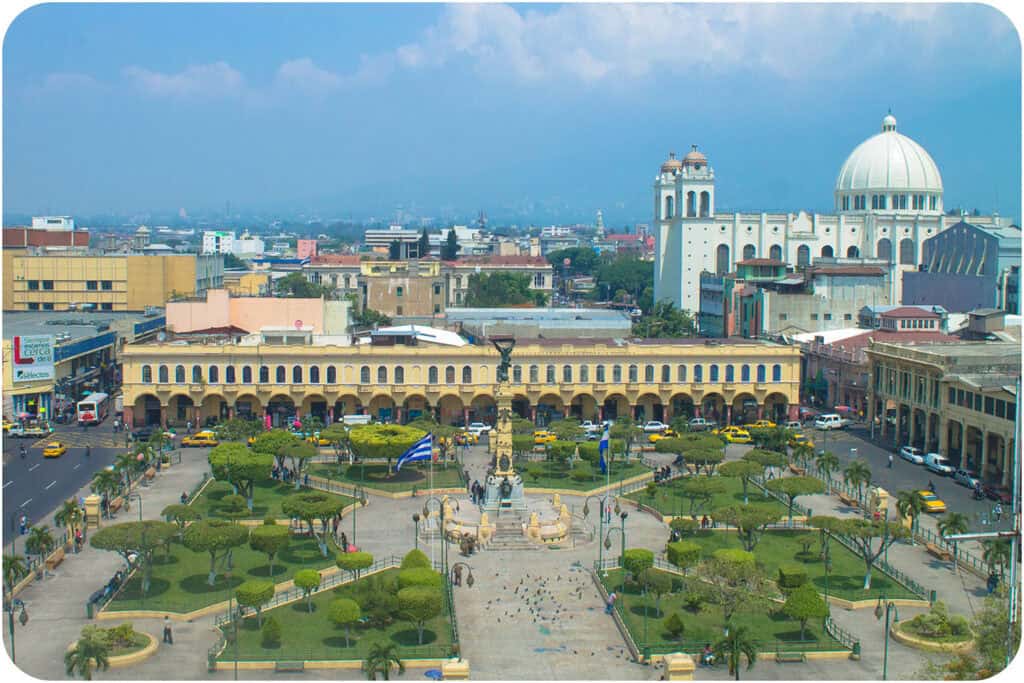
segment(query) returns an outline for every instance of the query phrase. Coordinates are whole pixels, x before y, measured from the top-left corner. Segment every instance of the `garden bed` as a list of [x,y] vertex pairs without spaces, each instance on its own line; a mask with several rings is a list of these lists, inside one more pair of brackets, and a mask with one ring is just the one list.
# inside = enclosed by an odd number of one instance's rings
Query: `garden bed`
[[523,478],[525,489],[561,489],[573,491],[586,491],[605,486],[609,481],[614,484],[627,479],[651,472],[651,468],[635,460],[629,462],[613,461],[608,476],[601,473],[599,468],[585,462],[575,466],[591,474],[587,479],[577,479],[571,476],[571,468],[548,461],[543,461],[532,463],[540,466],[542,473],[538,476],[531,475],[527,465],[516,465],[516,469]]
[[344,484],[359,485],[392,493],[433,488],[464,488],[465,484],[460,475],[460,466],[452,461],[446,466],[439,464],[434,465],[431,479],[429,467],[407,464],[397,473],[388,473],[387,463],[369,463],[363,464],[357,463],[353,465],[343,464],[339,470],[338,464],[315,464],[309,468],[309,476],[317,476]]
[[[295,493],[311,490],[301,487],[297,491],[292,482],[287,483],[274,480],[266,480],[254,484],[254,504],[252,512],[248,518],[262,520],[269,516],[279,519],[287,519],[286,515],[282,512],[281,503],[284,498]],[[230,483],[219,481],[213,481],[208,484],[190,504],[204,519],[217,518],[225,518],[219,513],[222,499],[234,493]],[[333,494],[325,494],[335,499],[344,501],[345,507],[356,501],[354,498]]]
[[[688,478],[677,478],[667,482],[657,484],[657,491],[654,497],[649,496],[644,488],[628,494],[625,497],[658,511],[664,516],[690,516],[690,502],[682,493],[682,484]],[[712,497],[711,502],[692,513],[699,517],[709,513],[718,508],[743,504],[742,482],[738,479],[727,477],[715,477],[725,485],[725,491]],[[751,504],[755,503],[768,505],[779,511],[780,519],[784,518],[788,511],[786,506],[777,500],[761,493],[759,489],[751,483],[748,487],[748,500]]]

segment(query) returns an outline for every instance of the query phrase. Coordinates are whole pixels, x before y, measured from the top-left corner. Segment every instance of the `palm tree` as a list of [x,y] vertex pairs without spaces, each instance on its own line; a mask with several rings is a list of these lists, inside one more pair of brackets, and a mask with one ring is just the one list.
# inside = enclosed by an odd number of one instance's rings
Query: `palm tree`
[[896,508],[899,514],[903,517],[907,517],[911,518],[912,522],[911,544],[915,544],[913,535],[917,528],[917,524],[919,516],[924,509],[924,502],[920,495],[917,491],[900,491],[897,495]]
[[1009,564],[1011,552],[1010,544],[1004,539],[990,539],[983,542],[983,559],[989,566],[990,573],[995,573],[998,568],[1000,577],[1004,575],[1004,568]]
[[90,485],[92,492],[98,495],[111,497],[119,491],[122,484],[122,478],[117,472],[107,469],[102,469],[95,474]]
[[130,494],[131,489],[131,479],[132,473],[138,468],[138,452],[125,452],[118,456],[114,464],[115,471],[119,473],[123,480]]
[[836,455],[829,451],[825,451],[817,456],[816,461],[817,468],[825,480],[828,494],[831,494],[831,473],[838,469],[840,464]]
[[752,669],[756,661],[759,644],[752,636],[750,629],[744,625],[730,625],[725,636],[712,646],[716,659],[723,659],[728,663],[729,673],[735,676],[735,680],[740,680],[740,668],[741,658],[747,658],[747,670]]
[[848,486],[856,486],[857,490],[857,497],[859,501],[863,501],[862,494],[862,487],[866,486],[870,487],[872,475],[871,471],[868,465],[863,461],[858,460],[849,464],[843,471],[844,481]]
[[397,666],[399,673],[404,674],[406,665],[397,657],[396,645],[392,643],[376,642],[370,647],[363,665],[368,680],[375,680],[378,672],[382,673],[384,680],[389,680],[391,666]]
[[101,671],[109,669],[109,655],[110,647],[106,638],[95,630],[87,627],[71,650],[67,651],[64,658],[67,675],[72,676],[79,675],[85,680],[91,680],[93,667]]
[[3,555],[3,576],[4,588],[8,594],[13,593],[13,587],[19,580],[28,574],[28,570],[23,557],[11,554],[9,555]]
[[72,536],[74,535],[82,521],[84,515],[82,510],[74,499],[67,499],[54,516],[54,520],[57,525],[69,529]]
[[55,541],[47,525],[31,526],[25,545],[25,550],[30,554],[37,555],[41,567],[46,567],[43,563],[47,554],[53,546]]
[[[940,535],[944,536],[967,533],[969,527],[969,520],[968,516],[962,513],[954,512],[949,512],[938,522],[938,528]],[[953,546],[954,568],[956,568],[956,562],[958,558],[958,542],[953,540]]]
[[814,455],[813,447],[805,442],[799,444],[793,448],[794,458],[800,463],[802,467],[806,468],[809,461]]

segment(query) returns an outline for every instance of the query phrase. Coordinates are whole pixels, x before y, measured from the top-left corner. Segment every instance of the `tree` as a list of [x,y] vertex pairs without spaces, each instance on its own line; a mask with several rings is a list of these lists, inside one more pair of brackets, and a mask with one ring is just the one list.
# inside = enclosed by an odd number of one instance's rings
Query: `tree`
[[224,270],[233,269],[247,269],[246,263],[234,254],[230,252],[223,254],[224,260]]
[[402,245],[399,240],[392,240],[388,246],[389,254],[388,258],[392,261],[397,261],[401,259],[401,249]]
[[422,586],[413,586],[400,589],[397,595],[400,612],[403,618],[414,624],[418,633],[418,644],[423,645],[423,634],[426,622],[438,616],[443,608],[443,594],[439,589]]
[[100,671],[106,671],[109,667],[110,646],[107,639],[96,626],[88,626],[82,629],[81,635],[72,648],[65,653],[64,659],[66,674],[73,677],[79,676],[86,680],[92,680],[93,667]]
[[267,554],[269,566],[269,576],[274,577],[274,563],[276,556],[287,548],[290,543],[290,530],[285,526],[265,523],[252,529],[249,536],[249,545],[255,551]]
[[255,609],[257,616],[257,624],[258,628],[262,628],[262,621],[261,614],[263,606],[273,598],[275,590],[274,582],[270,581],[251,580],[243,583],[236,589],[236,600],[240,606]]
[[751,436],[757,447],[766,450],[787,454],[787,447],[791,432],[783,427],[777,427],[773,428],[751,428],[749,431]]
[[331,622],[337,626],[341,626],[345,628],[346,647],[350,646],[350,627],[362,618],[362,614],[359,604],[354,600],[346,598],[340,598],[332,601],[329,608],[328,617]]
[[276,291],[278,296],[300,298],[320,298],[329,295],[329,289],[307,280],[303,273],[299,272],[293,272],[277,281],[276,286]]
[[236,521],[246,518],[250,514],[247,505],[246,498],[240,495],[232,494],[223,497],[219,502],[217,509],[218,514],[223,517]]
[[638,337],[649,338],[672,338],[695,337],[697,331],[694,319],[689,311],[677,309],[671,301],[663,300],[656,303],[649,315],[645,315],[633,325],[633,334]]
[[416,567],[402,570],[398,573],[398,584],[399,588],[405,588],[415,586],[422,586],[440,589],[443,585],[443,579],[441,574],[430,568],[422,567]]
[[426,435],[424,431],[406,426],[389,424],[370,424],[353,427],[349,433],[349,438],[352,449],[360,458],[379,458],[387,460],[387,470],[391,470],[391,462],[399,457],[414,444]]
[[277,428],[262,432],[255,436],[251,449],[254,452],[272,456],[276,462],[277,468],[282,469],[285,464],[285,451],[288,446],[301,442],[300,437],[285,429]]
[[760,475],[767,480],[770,468],[780,468],[785,466],[787,462],[787,458],[785,454],[776,451],[758,448],[754,448],[747,452],[742,458],[743,460],[755,463],[759,465],[761,469]]
[[859,460],[851,463],[845,468],[843,472],[844,482],[849,486],[855,486],[857,489],[857,497],[859,501],[863,501],[863,488],[866,487],[870,488],[872,473],[866,462]]
[[3,575],[4,589],[9,595],[13,593],[14,586],[24,577],[28,575],[29,571],[22,556],[11,554],[5,554],[3,557]]
[[753,551],[768,525],[778,521],[779,515],[771,506],[755,504],[754,505],[732,506],[721,508],[714,511],[712,515],[716,521],[722,521],[737,528],[739,537],[744,549],[749,552]]
[[916,532],[919,516],[924,511],[925,505],[924,500],[915,489],[914,491],[900,491],[897,493],[896,506],[897,511],[903,518],[910,518],[911,522],[911,542],[913,545],[913,536]]
[[116,552],[124,558],[127,565],[131,565],[130,555],[135,555],[135,565],[142,569],[142,591],[144,596],[148,592],[151,580],[151,572],[154,553],[158,548],[165,547],[178,532],[176,525],[167,522],[151,520],[121,523],[98,530],[90,536],[90,544],[98,549]]
[[[625,454],[627,458],[635,439],[644,434],[642,426],[636,424],[634,420],[628,415],[624,415],[616,418],[609,431],[609,435],[611,439],[620,440],[625,446]],[[613,456],[611,447],[608,454]]]
[[[222,554],[228,554],[233,548],[243,545],[247,540],[249,532],[248,528],[222,520],[203,520],[192,524],[184,531],[183,542],[185,547],[195,552],[207,552],[210,557],[210,569],[208,577],[208,585],[213,586],[216,578],[216,563]],[[95,545],[95,534],[92,541]]]
[[261,633],[261,643],[264,648],[275,648],[280,646],[281,636],[281,628],[279,623],[272,615],[264,624]]
[[592,275],[599,261],[599,255],[595,249],[586,246],[584,247],[572,247],[549,252],[546,258],[555,269],[564,269],[564,259],[568,258],[570,262],[568,269],[568,275]]
[[61,508],[54,514],[54,522],[59,526],[67,528],[73,537],[84,519],[84,512],[75,499],[69,499],[63,502]]
[[856,518],[832,518],[815,516],[810,519],[811,526],[822,528],[823,523],[831,533],[843,535],[865,563],[866,570],[863,585],[865,591],[870,590],[873,565],[885,550],[896,541],[907,536],[907,531],[901,526],[890,525],[886,522]]
[[653,262],[645,261],[633,256],[619,256],[613,260],[599,266],[595,273],[595,290],[599,295],[603,294],[607,298],[621,290],[633,299],[638,300],[644,289],[653,284],[654,278]]
[[449,229],[444,243],[441,247],[440,259],[444,261],[455,261],[458,257],[458,253],[461,249],[454,229]]
[[980,661],[979,678],[987,678],[1003,670],[1008,662],[1019,650],[1021,635],[1021,624],[1018,613],[1015,617],[1011,636],[1010,634],[1009,611],[1007,607],[1007,593],[1005,587],[993,595],[985,598],[982,609],[975,614],[971,627],[975,635],[975,648]]
[[[954,512],[949,512],[938,522],[938,532],[944,537],[952,535],[968,533],[969,528],[969,520],[968,516],[962,513]],[[956,562],[958,558],[958,542],[953,540],[954,569],[956,566]]]
[[1005,569],[1009,566],[1011,551],[1011,547],[1008,539],[989,539],[982,542],[983,554],[983,559],[988,566],[990,573],[998,573],[1002,578]]
[[306,600],[308,612],[312,613],[313,609],[311,598],[313,592],[320,586],[321,580],[321,576],[318,571],[311,569],[304,569],[296,572],[293,578],[294,585],[302,590]]
[[339,553],[336,558],[336,565],[342,569],[353,573],[357,579],[360,571],[372,567],[374,560],[372,554],[365,552],[350,552],[348,553]]
[[801,496],[821,493],[825,488],[823,483],[814,477],[806,476],[789,477],[772,479],[765,484],[767,489],[785,496],[788,500],[788,524],[792,527],[793,510],[795,499]]
[[189,505],[185,504],[172,504],[165,507],[161,512],[161,516],[165,518],[167,522],[177,524],[179,539],[183,534],[185,529],[189,522],[198,521],[202,516],[196,509]]
[[400,566],[401,570],[420,568],[432,569],[432,565],[429,559],[425,553],[419,549],[415,549],[410,551],[404,556]]
[[639,581],[640,577],[644,570],[653,567],[654,561],[654,555],[652,551],[645,548],[631,548],[626,550],[622,562],[623,568],[632,576],[634,580]]
[[802,467],[806,468],[809,462],[814,456],[814,451],[813,446],[806,442],[802,442],[793,447],[793,454],[795,459],[800,463]]
[[683,540],[667,544],[666,549],[666,555],[669,562],[683,571],[684,577],[688,569],[694,566],[699,562],[702,548],[700,544],[692,541]]
[[[549,426],[549,431],[555,434],[558,439],[562,441],[573,442],[584,433],[580,425],[580,421],[573,418],[568,419],[558,420]],[[573,448],[576,448],[574,443]]]
[[685,625],[682,619],[678,613],[672,613],[664,624],[666,630],[674,639],[679,640],[682,638],[685,630]]
[[377,673],[381,673],[385,681],[389,679],[390,670],[392,666],[397,666],[399,674],[405,674],[405,665],[397,656],[397,647],[394,643],[386,642],[376,642],[371,646],[363,663],[363,668],[369,680],[376,680]]
[[683,497],[690,501],[688,514],[692,516],[702,511],[711,501],[714,495],[724,493],[726,484],[718,478],[708,477],[691,477],[683,480],[680,488]]
[[698,473],[702,468],[708,477],[714,476],[715,467],[724,461],[724,452],[720,448],[710,449],[697,449],[687,450],[683,455],[685,462],[689,465],[693,465]]
[[249,512],[253,510],[254,488],[256,482],[269,479],[273,462],[270,456],[248,448],[244,444],[233,442],[224,442],[210,450],[208,458],[213,476],[220,481],[227,481],[240,493],[245,496]]
[[670,575],[652,567],[649,567],[642,572],[640,576],[640,581],[644,588],[655,595],[656,616],[661,617],[660,602],[661,597],[666,594],[671,592],[672,588],[672,579]]
[[750,480],[754,477],[763,474],[763,468],[759,463],[749,461],[741,460],[723,463],[718,469],[721,476],[732,478],[736,478],[741,481],[744,505],[748,504],[748,485]]
[[47,525],[42,525],[38,526],[34,526],[29,529],[27,538],[25,544],[25,550],[28,554],[37,556],[40,567],[44,566],[45,557],[55,545],[55,540]]
[[427,258],[430,254],[430,242],[427,228],[424,227],[418,242],[418,257],[422,259]]
[[[106,469],[102,469],[93,476],[90,485],[90,489],[94,494],[106,497],[109,499],[115,495],[120,490],[122,483],[122,477],[117,473],[111,470]],[[109,511],[107,513],[109,517]]]
[[537,303],[537,294],[543,294],[532,289],[532,278],[529,274],[509,272],[494,272],[492,273],[474,273],[469,276],[465,302],[466,307],[506,307]]
[[[311,533],[316,537],[323,557],[328,557],[328,547],[327,542],[330,531],[331,520],[338,516],[344,508],[344,499],[318,491],[308,491],[300,493],[294,493],[284,498],[281,503],[282,511],[292,519],[299,519],[307,523]],[[314,521],[320,521],[320,529],[318,534]]]
[[824,619],[829,613],[828,605],[811,583],[805,583],[790,593],[782,609],[784,614],[800,622],[801,633],[800,637],[801,641],[805,640],[806,622],[811,619]]
[[291,470],[294,476],[295,488],[297,491],[300,486],[300,478],[308,463],[311,459],[317,455],[317,449],[311,444],[304,441],[299,441],[286,445],[283,449],[283,455],[288,458],[291,464]]
[[695,519],[679,516],[672,518],[669,524],[671,530],[676,532],[682,537],[688,536],[696,532],[699,527],[699,522]]
[[740,667],[742,658],[746,658],[748,670],[752,669],[757,659],[759,644],[754,638],[749,627],[745,625],[730,626],[728,632],[712,647],[717,658],[726,660],[729,668],[729,674],[735,676],[735,680],[740,680]]
[[739,610],[756,611],[767,605],[766,594],[768,587],[767,579],[762,571],[756,564],[753,554],[746,551],[721,549],[714,552],[713,556],[707,559],[698,566],[698,576],[703,580],[711,602],[721,608],[724,623],[729,624],[734,614]]
[[816,465],[819,471],[822,475],[826,483],[826,492],[831,495],[831,474],[838,469],[840,464],[836,455],[830,451],[825,451],[818,455],[816,459]]

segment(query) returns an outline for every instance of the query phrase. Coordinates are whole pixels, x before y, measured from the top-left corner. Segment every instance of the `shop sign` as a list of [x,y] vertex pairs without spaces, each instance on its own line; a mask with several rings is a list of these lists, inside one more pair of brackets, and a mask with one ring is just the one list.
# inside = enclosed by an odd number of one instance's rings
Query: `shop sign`
[[31,336],[14,336],[12,340],[13,352],[12,379],[13,383],[24,383],[50,380],[54,380],[54,335],[33,335]]

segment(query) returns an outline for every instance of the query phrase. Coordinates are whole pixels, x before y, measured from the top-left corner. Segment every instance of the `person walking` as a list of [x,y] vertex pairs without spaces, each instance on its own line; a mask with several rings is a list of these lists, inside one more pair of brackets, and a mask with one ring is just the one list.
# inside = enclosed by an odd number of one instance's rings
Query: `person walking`
[[165,616],[163,624],[163,642],[168,644],[173,645],[173,638],[172,629],[169,617]]
[[20,454],[21,459],[25,459],[27,454],[26,447],[23,445],[21,445],[19,450]]
[[888,454],[888,468],[892,470],[894,459],[894,457],[892,453]]
[[453,584],[458,587],[462,585],[462,568],[459,564],[453,568]]
[[1000,522],[1003,511],[1000,503],[997,503],[993,510],[993,515],[996,522]]
[[191,435],[192,431],[192,424],[191,420],[187,420],[187,434]]
[[606,603],[605,614],[611,615],[614,609],[614,605],[617,598],[615,591],[609,594]]
[[26,535],[28,528],[28,520],[27,516],[23,514],[19,520],[19,535]]
[[91,450],[90,446],[87,445],[85,448],[85,452],[84,454],[87,459],[91,456]]
[[348,553],[348,541],[347,536],[344,531],[341,534],[341,544],[340,542],[342,552]]

